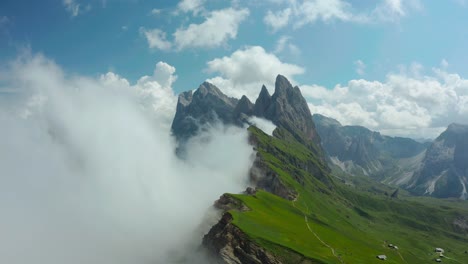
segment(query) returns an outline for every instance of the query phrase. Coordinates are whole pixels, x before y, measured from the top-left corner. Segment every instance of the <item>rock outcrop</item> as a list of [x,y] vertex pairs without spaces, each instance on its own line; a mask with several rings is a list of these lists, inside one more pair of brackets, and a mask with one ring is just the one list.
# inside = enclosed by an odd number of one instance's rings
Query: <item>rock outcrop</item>
[[298,87],[293,87],[289,81],[282,75],[278,75],[275,84],[275,93],[270,97],[265,87],[263,87],[254,107],[254,115],[265,118],[272,121],[275,125],[283,127],[296,136],[298,140],[303,141],[303,136],[305,140],[310,140],[319,145],[320,143],[320,139],[315,129],[315,126],[308,106]]
[[241,264],[245,263],[254,264],[282,264],[275,256],[256,244],[245,234],[237,227],[232,222],[232,215],[229,213],[224,213],[221,220],[203,237],[203,245],[213,254],[218,258],[219,263],[230,264]]
[[182,142],[195,135],[202,129],[204,125],[220,121],[226,124],[231,124],[235,123],[234,109],[235,109],[238,103],[238,99],[228,97],[224,94],[215,86],[205,81],[192,95],[192,91],[188,91],[180,94],[178,100],[175,116],[172,125],[172,131],[178,140]]

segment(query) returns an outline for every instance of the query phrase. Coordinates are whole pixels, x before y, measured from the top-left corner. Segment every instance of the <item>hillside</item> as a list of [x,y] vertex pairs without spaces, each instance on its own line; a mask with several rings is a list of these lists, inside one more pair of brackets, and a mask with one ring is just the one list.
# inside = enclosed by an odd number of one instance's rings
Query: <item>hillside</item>
[[[283,161],[298,158],[297,153],[307,153],[306,148],[301,148],[298,144],[291,148],[291,142],[284,144],[284,140],[271,137],[254,127],[248,129],[258,141],[257,148],[259,157],[280,176],[281,180],[297,193],[296,199],[290,201],[261,190],[252,195],[229,195],[240,201],[249,209],[242,211],[233,208],[227,212],[232,218],[232,224],[245,234],[248,240],[266,249],[280,263],[377,263],[376,255],[386,254],[388,263],[426,263],[434,260],[435,255],[433,251],[436,246],[451,250],[445,254],[456,261],[443,260],[447,263],[468,263],[468,254],[464,253],[466,249],[467,237],[468,210],[459,208],[460,202],[444,201],[432,206],[432,201],[414,201],[393,199],[383,194],[378,195],[347,186],[334,179],[329,186],[314,175]],[[398,245],[398,250],[391,248],[389,244]],[[462,207],[466,208],[466,203],[462,203]],[[215,240],[214,244],[223,242]]]

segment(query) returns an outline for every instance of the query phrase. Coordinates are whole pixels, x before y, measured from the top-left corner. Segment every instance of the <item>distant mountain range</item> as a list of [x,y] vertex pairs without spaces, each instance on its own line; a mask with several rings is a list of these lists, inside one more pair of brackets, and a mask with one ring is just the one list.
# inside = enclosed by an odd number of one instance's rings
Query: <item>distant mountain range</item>
[[451,197],[467,199],[468,171],[468,126],[453,124],[433,142],[422,143],[408,138],[386,136],[361,126],[342,126],[338,121],[315,113],[313,118],[321,139],[321,143],[327,154],[330,165],[337,167],[346,172],[355,175],[366,175],[387,184],[399,186],[419,195],[428,195],[440,198],[447,198]]

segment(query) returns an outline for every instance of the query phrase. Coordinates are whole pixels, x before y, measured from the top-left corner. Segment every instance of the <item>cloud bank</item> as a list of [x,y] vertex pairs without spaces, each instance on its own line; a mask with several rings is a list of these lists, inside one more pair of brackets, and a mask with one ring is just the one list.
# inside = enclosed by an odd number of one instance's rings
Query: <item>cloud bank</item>
[[[252,149],[247,142],[247,132],[242,129],[215,127],[191,141],[186,161],[174,156],[175,143],[169,135],[170,118],[175,106],[175,97],[170,87],[175,80],[175,68],[160,61],[152,75],[143,77],[134,85],[112,72],[97,78],[67,75],[53,62],[42,56],[23,56],[1,72],[0,91],[8,91],[9,99],[0,101],[0,147],[0,206],[2,210],[2,224],[0,228],[0,262],[13,264],[34,263],[82,263],[101,264],[154,263],[193,262],[194,258],[185,256],[185,246],[201,241],[195,232],[203,221],[204,214],[216,198],[224,192],[238,192],[245,187],[248,170],[252,163]],[[219,150],[219,141],[229,145],[230,152]]]
[[408,68],[403,67],[399,73],[389,73],[384,81],[372,81],[361,79],[349,81],[345,86],[338,85],[331,89],[316,85],[306,86],[301,86],[302,93],[307,98],[312,113],[319,113],[336,119],[346,125],[360,125],[392,135],[410,136],[416,138],[434,138],[452,122],[465,123],[468,118],[468,81],[457,74],[447,72],[446,69],[435,68],[426,74],[421,65],[415,64]]

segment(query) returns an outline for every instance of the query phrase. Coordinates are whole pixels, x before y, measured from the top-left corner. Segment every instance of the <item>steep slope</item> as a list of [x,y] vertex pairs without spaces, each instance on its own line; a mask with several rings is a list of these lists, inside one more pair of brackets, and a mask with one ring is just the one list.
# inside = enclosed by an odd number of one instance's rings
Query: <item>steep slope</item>
[[353,174],[361,174],[371,176],[376,179],[389,183],[400,185],[407,182],[421,159],[428,144],[418,142],[409,138],[393,137],[385,136],[361,126],[343,126],[336,120],[318,114],[314,114],[313,118],[322,141],[322,146],[330,158],[330,162],[347,172]]
[[412,181],[407,187],[417,193],[423,195],[429,195],[441,198],[456,197],[463,199],[468,199],[467,189],[468,183],[468,125],[452,124],[431,144],[427,151],[421,166],[419,170],[415,172]]
[[[437,255],[433,253],[434,247],[442,247],[451,250],[445,254],[453,260],[444,259],[444,263],[468,263],[468,255],[464,254],[468,231],[468,217],[467,204],[458,202],[395,199],[383,194],[379,195],[361,191],[332,180],[331,186],[327,186],[315,173],[321,172],[328,175],[322,167],[316,172],[306,171],[301,162],[284,162],[288,160],[298,160],[316,162],[312,152],[291,137],[286,140],[269,136],[254,127],[249,128],[259,156],[267,167],[276,172],[279,176],[297,194],[294,200],[287,200],[262,190],[250,191],[246,194],[224,194],[222,200],[230,200],[233,206],[227,208],[222,220],[205,236],[203,243],[223,263],[379,263],[376,256],[384,253],[388,258],[386,263],[426,263],[434,261]],[[398,246],[398,250],[389,246],[390,243]]]

